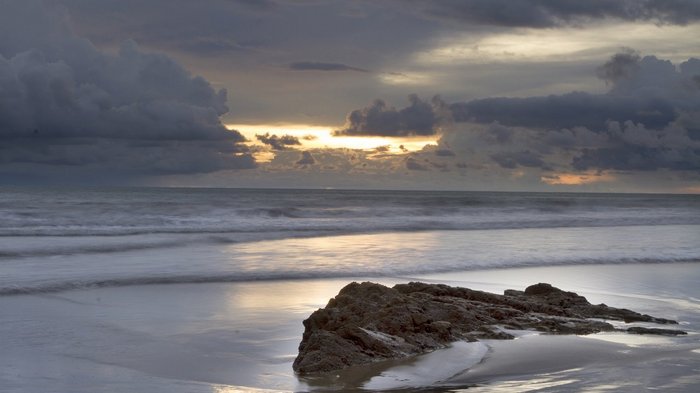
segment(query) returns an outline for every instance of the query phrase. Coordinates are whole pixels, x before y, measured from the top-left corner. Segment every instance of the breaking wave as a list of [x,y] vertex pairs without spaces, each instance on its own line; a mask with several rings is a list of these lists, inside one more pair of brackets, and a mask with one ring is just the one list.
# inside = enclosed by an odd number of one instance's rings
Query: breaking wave
[[392,276],[507,267],[615,263],[661,263],[700,260],[700,197],[691,195],[576,194],[291,190],[147,189],[33,190],[3,189],[0,200],[0,295],[61,291],[80,288],[179,283],[220,282],[343,277]]
[[622,258],[617,260],[592,258],[573,260],[545,261],[525,261],[488,265],[482,264],[458,266],[448,266],[409,270],[396,270],[386,271],[369,269],[365,270],[345,271],[330,270],[324,271],[289,271],[277,272],[273,271],[245,272],[222,274],[179,275],[162,276],[126,277],[107,279],[100,278],[51,282],[24,286],[18,285],[8,285],[0,287],[0,296],[24,295],[31,294],[52,293],[73,290],[112,287],[120,287],[148,285],[224,283],[289,280],[378,277],[398,277],[434,273],[446,273],[454,271],[462,271],[492,269],[500,269],[524,267],[559,266],[608,264],[659,264],[679,262],[692,263],[700,263],[700,255],[694,258]]

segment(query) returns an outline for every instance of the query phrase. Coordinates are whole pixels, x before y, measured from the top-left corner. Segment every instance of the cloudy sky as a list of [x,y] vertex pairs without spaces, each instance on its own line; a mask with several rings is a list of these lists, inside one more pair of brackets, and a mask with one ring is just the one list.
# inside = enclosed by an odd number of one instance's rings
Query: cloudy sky
[[355,1],[287,0],[0,0],[0,184],[140,185],[236,187],[306,187],[485,190],[657,192],[700,192],[700,3],[696,0],[359,0]]

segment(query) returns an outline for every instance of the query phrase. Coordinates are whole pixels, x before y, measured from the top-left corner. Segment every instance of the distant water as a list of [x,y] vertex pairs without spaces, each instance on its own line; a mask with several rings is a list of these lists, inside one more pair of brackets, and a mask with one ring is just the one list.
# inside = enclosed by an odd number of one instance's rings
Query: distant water
[[603,263],[700,261],[700,196],[684,195],[377,191],[190,189],[144,188],[114,189],[0,189],[0,283],[0,294],[6,295],[97,286],[114,286],[150,283],[240,281],[296,278],[411,274],[505,267]]

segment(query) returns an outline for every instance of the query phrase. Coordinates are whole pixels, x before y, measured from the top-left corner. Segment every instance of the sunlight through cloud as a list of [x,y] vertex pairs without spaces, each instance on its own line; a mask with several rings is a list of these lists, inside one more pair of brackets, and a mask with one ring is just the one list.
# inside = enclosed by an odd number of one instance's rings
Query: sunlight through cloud
[[[631,47],[643,51],[651,47],[656,55],[675,60],[683,60],[696,53],[696,47],[689,45],[685,37],[700,35],[700,25],[678,26],[664,26],[628,23],[626,24],[606,25],[594,30],[571,27],[556,29],[521,29],[504,33],[485,35],[475,39],[473,34],[462,34],[438,40],[437,45],[432,48],[416,53],[413,60],[420,64],[433,65],[463,63],[481,63],[511,61],[533,62],[550,60],[565,61],[588,59],[595,59],[608,54],[610,50],[622,47]],[[604,48],[600,43],[605,42]]]
[[268,134],[280,136],[289,135],[298,138],[303,149],[332,149],[377,150],[385,154],[402,154],[421,150],[427,145],[436,143],[438,136],[403,137],[355,136],[333,136],[335,127],[297,124],[272,124],[268,125],[234,124],[228,124],[227,128],[237,130],[253,144],[258,145],[262,144],[256,139],[256,135]]
[[591,171],[583,173],[554,173],[554,174],[541,177],[541,181],[550,185],[580,185],[601,182],[611,182],[617,179],[615,176],[606,172],[589,172]]

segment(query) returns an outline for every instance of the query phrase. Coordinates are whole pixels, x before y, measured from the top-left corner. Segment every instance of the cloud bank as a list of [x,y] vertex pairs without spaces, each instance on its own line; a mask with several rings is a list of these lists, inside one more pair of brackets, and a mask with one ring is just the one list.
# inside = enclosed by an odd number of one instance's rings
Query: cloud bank
[[[405,164],[406,169],[422,171],[454,169],[458,171],[471,170],[510,171],[520,177],[529,172],[540,174],[542,181],[548,184],[588,184],[613,179],[608,170],[623,173],[665,171],[682,173],[692,178],[700,176],[700,60],[693,58],[678,64],[652,56],[642,56],[629,49],[616,54],[594,71],[607,83],[609,90],[603,94],[572,92],[566,94],[517,98],[499,97],[447,104],[441,101],[432,106],[412,95],[410,107],[396,109],[379,100],[369,107],[350,112],[344,134],[351,135],[404,136],[410,135],[439,134],[437,145],[428,147],[407,157]],[[413,119],[421,119],[414,124],[402,119],[402,113],[412,111],[417,107],[422,108]],[[438,134],[437,124],[444,126]],[[419,128],[423,133],[410,131]]]
[[88,41],[76,35],[70,28],[69,18],[61,8],[30,0],[25,2],[3,1],[0,21],[0,173],[7,175],[28,172],[60,177],[63,169],[72,176],[90,174],[96,177],[107,174],[114,177],[209,172],[222,169],[251,168],[256,164],[242,143],[244,139],[237,131],[228,131],[218,118],[228,111],[226,90],[216,90],[205,79],[192,75],[177,62],[165,55],[144,52],[132,41],[125,42],[116,54],[107,54],[97,49]]
[[614,19],[625,21],[649,21],[660,24],[674,24],[683,25],[700,20],[700,3],[693,0],[607,0],[585,1],[537,0],[443,0],[439,1],[421,0],[412,0],[411,3],[421,12],[428,16],[450,20],[467,25],[474,24],[513,27],[548,28],[576,24],[593,20]]

